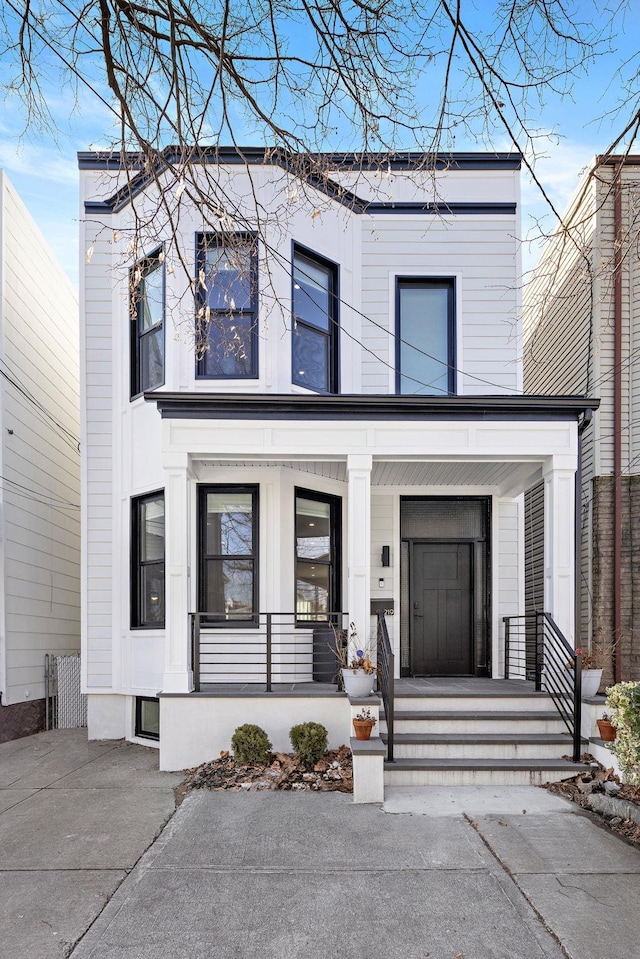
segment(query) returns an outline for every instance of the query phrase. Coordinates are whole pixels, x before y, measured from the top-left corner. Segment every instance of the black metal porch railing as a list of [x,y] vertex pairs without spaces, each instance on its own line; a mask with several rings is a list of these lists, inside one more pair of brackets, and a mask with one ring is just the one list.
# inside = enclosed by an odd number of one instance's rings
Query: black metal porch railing
[[378,690],[383,700],[387,730],[387,758],[391,763],[394,759],[394,654],[391,645],[384,613],[380,612],[377,615],[377,650]]
[[579,762],[581,753],[581,712],[582,656],[576,654],[550,615],[541,611],[522,616],[504,617],[505,631],[505,679],[534,680],[536,690],[548,692],[572,738],[574,762]]
[[339,665],[336,654],[336,642],[348,623],[348,613],[334,612],[323,614],[323,621],[309,621],[309,615],[292,612],[278,613],[255,613],[245,620],[229,619],[223,614],[198,612],[189,614],[191,642],[191,664],[196,692],[208,684],[264,684],[265,692],[273,692],[273,685],[314,682],[336,683],[339,673]]

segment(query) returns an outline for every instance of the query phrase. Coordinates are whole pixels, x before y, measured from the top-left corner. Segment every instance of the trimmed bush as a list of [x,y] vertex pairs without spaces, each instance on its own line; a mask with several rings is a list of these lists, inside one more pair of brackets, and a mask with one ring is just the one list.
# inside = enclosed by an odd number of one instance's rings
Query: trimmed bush
[[623,682],[607,688],[606,708],[610,714],[611,720],[617,731],[616,738],[609,747],[618,758],[626,782],[636,785],[640,784],[640,682]]
[[268,763],[271,757],[272,745],[265,731],[259,726],[252,724],[245,724],[236,728],[231,740],[231,747],[236,761],[242,764],[263,763]]
[[305,766],[310,767],[327,751],[328,735],[326,728],[321,724],[313,722],[307,722],[292,727],[289,735],[293,749]]

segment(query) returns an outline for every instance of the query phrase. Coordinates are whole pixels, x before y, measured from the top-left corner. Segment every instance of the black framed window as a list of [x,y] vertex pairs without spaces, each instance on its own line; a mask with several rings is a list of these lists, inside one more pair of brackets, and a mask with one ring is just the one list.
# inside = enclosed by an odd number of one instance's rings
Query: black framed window
[[295,565],[296,587],[296,618],[298,622],[311,622],[327,620],[329,613],[339,611],[341,598],[340,594],[341,576],[341,498],[301,489],[295,489]]
[[293,278],[292,309],[292,383],[320,393],[334,393],[338,391],[338,344],[339,340],[338,287],[338,266],[294,245],[292,274]]
[[145,738],[158,741],[160,737],[159,698],[137,696],[136,701],[135,732],[136,737]]
[[197,263],[198,275],[197,285],[198,297],[196,320],[197,376],[205,378],[258,378],[258,308],[257,285],[257,238],[243,234],[203,234],[198,237]]
[[131,627],[161,628],[165,626],[165,512],[163,491],[132,499],[131,600]]
[[397,338],[396,391],[401,394],[442,395],[454,394],[456,389],[455,364],[455,288],[453,279],[401,278],[397,278],[396,302],[396,334]]
[[131,331],[130,353],[131,359],[131,378],[130,391],[132,399],[145,391],[163,385],[165,373],[164,357],[165,351],[164,315],[165,311],[165,276],[163,251],[159,249],[136,265],[130,272],[129,279]]
[[258,486],[225,485],[199,486],[199,611],[211,614],[210,621],[231,622],[248,622],[258,610]]

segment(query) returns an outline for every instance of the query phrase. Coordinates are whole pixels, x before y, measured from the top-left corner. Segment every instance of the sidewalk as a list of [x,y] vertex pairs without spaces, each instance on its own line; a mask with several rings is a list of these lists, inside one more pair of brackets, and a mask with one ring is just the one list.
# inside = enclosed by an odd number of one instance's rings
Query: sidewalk
[[192,792],[154,843],[126,875],[173,810],[173,787],[181,776],[157,773],[154,751],[124,744],[82,743],[75,733],[47,733],[0,747],[0,958],[56,959],[67,954],[67,944],[78,941],[72,959],[307,959],[464,959],[626,959],[638,955],[640,854],[566,801],[535,787],[399,788],[389,790],[384,807],[355,806],[345,794]]
[[184,778],[179,774],[157,773],[157,751],[120,742],[87,742],[86,729],[50,731],[0,745],[0,959],[57,959],[68,955],[70,947],[82,936],[175,810],[173,788]]

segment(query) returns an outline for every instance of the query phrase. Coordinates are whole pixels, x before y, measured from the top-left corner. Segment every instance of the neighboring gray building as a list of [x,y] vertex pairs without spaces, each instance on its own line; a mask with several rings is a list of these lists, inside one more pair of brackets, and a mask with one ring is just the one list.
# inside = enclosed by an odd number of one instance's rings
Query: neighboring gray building
[[[524,293],[524,391],[537,394],[576,393],[600,397],[601,406],[591,422],[585,425],[582,440],[583,453],[580,516],[580,612],[581,644],[606,658],[603,682],[640,679],[640,249],[640,156],[594,158],[562,220],[566,226],[549,240]],[[530,568],[529,608],[541,604],[540,577]],[[536,518],[536,493],[527,498],[528,515],[535,544]],[[615,641],[617,654],[605,651]]]

